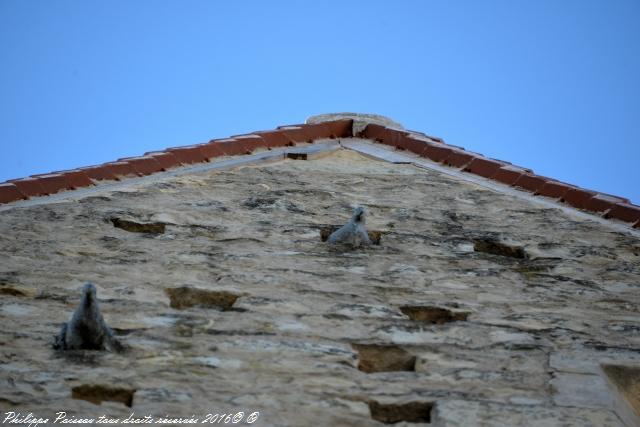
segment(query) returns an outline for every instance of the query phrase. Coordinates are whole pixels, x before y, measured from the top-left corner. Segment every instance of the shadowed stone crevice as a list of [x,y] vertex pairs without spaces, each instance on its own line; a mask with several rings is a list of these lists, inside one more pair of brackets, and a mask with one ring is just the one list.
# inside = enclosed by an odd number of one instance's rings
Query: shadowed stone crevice
[[118,328],[112,327],[111,329],[114,333],[115,335],[120,336],[127,336],[131,334],[142,332],[146,331],[149,328]]
[[145,223],[137,222],[120,218],[115,217],[110,219],[114,227],[122,229],[129,232],[142,233],[157,234],[161,234],[165,232],[166,224],[161,222],[155,222]]
[[402,348],[395,345],[385,344],[352,344],[352,346],[358,353],[358,369],[366,373],[404,371],[415,371],[416,357]]
[[466,321],[469,314],[468,312],[456,312],[442,307],[426,306],[410,306],[409,305],[400,307],[401,312],[406,315],[412,320],[429,324],[442,324],[457,321]]
[[514,272],[515,271],[522,274],[526,278],[532,278],[541,273],[546,273],[550,272],[564,261],[562,258],[535,258],[533,259],[525,259],[524,261],[520,262],[518,266],[514,268]]
[[165,292],[170,299],[170,307],[177,309],[184,309],[196,306],[213,308],[217,308],[225,311],[231,309],[234,304],[240,295],[226,291],[215,291],[196,288],[189,286],[180,286],[182,287],[166,288]]
[[224,330],[212,329],[208,329],[204,331],[207,335],[220,336],[274,336],[278,335],[274,332],[263,331],[251,330],[252,331],[244,330]]
[[6,271],[4,272],[0,272],[0,286],[5,286],[10,285],[16,283],[17,280],[20,275],[20,272],[16,271]]
[[309,158],[308,157],[307,153],[301,153],[289,152],[291,153],[286,153],[286,157],[289,159],[296,160],[306,160]]
[[474,247],[474,251],[507,257],[522,259],[527,258],[527,254],[522,247],[507,244],[491,238],[484,239],[473,239]]
[[23,290],[10,286],[1,286],[0,284],[0,295],[9,296],[21,297],[25,297],[30,296],[30,292]]
[[333,313],[329,313],[327,314],[323,314],[322,316],[327,319],[344,320],[353,320],[352,318],[348,316],[343,314]]
[[85,400],[95,404],[99,405],[104,401],[120,402],[128,407],[132,407],[134,394],[137,391],[134,389],[107,385],[95,384],[85,384],[72,388],[72,398],[75,399]]
[[416,423],[425,423],[430,424],[432,419],[432,411],[434,408],[434,402],[425,402],[391,403],[381,403],[373,400],[368,403],[371,415],[374,420],[387,424],[393,424],[401,422]]
[[640,422],[640,366],[627,366],[621,365],[603,364],[601,367],[609,381],[616,388],[618,392],[629,404],[635,414],[635,421]]

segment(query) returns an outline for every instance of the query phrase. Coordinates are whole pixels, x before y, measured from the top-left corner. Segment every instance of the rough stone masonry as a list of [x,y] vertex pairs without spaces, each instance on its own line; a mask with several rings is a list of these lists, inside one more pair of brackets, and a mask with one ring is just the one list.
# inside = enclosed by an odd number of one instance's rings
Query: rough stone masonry
[[[0,409],[51,418],[60,410],[77,418],[147,416],[202,419],[209,413],[259,412],[259,426],[371,426],[395,423],[399,426],[632,426],[640,409],[640,240],[629,233],[435,172],[404,165],[376,161],[346,149],[323,157],[164,178],[141,185],[128,184],[79,199],[0,211]],[[121,354],[93,351],[56,352],[50,348],[54,336],[76,306],[80,288],[85,281],[96,284],[103,315],[127,350]],[[367,207],[369,229],[383,231],[380,244],[345,253],[320,240],[320,229],[346,223],[355,205]]]

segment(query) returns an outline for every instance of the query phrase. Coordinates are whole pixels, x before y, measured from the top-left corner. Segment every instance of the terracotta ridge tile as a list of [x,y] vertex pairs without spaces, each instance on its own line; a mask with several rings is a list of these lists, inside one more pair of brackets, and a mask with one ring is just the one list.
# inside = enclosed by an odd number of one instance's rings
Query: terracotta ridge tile
[[530,169],[522,168],[517,166],[511,165],[504,165],[499,168],[494,175],[489,178],[500,182],[507,185],[513,185],[523,174],[528,173],[533,173]]
[[606,218],[614,218],[623,221],[627,222],[636,223],[640,220],[640,206],[624,203],[616,203],[605,215]]
[[353,137],[353,119],[340,119],[338,120],[328,121],[323,123],[328,129],[330,133],[328,138],[334,138]]
[[39,179],[31,177],[27,177],[25,178],[8,180],[7,183],[12,183],[19,189],[21,193],[28,197],[45,195],[47,194]]
[[155,159],[164,170],[167,170],[173,167],[178,167],[183,165],[179,158],[174,154],[169,152],[159,151],[148,152],[144,153],[144,156],[151,157]]
[[73,185],[71,183],[64,174],[56,173],[48,173],[46,174],[42,174],[32,175],[32,179],[33,178],[37,179],[43,188],[46,194],[54,194],[60,191],[65,190],[69,190],[73,189]]
[[138,175],[143,176],[149,175],[158,172],[165,170],[162,166],[156,159],[154,156],[139,156],[137,157],[131,157],[118,159],[118,161],[126,162],[130,164],[137,173]]
[[24,194],[23,194],[15,184],[6,182],[4,183],[0,183],[0,203],[6,203],[29,198]]
[[600,193],[597,193],[585,202],[585,206],[584,209],[589,210],[593,212],[600,213],[604,216],[617,204],[621,203],[625,203],[626,199],[620,198],[618,197]]
[[130,163],[126,162],[118,161],[111,162],[105,163],[102,166],[109,169],[117,178],[132,176],[138,176],[138,173],[133,167]]
[[586,209],[586,202],[592,197],[597,194],[596,192],[581,188],[575,187],[570,189],[561,197],[560,201],[567,204],[579,209]]
[[64,175],[67,180],[67,182],[71,185],[72,189],[80,188],[84,187],[93,186],[94,184],[91,180],[87,173],[83,170],[79,169],[71,169],[73,170],[56,171],[55,173]]
[[502,167],[508,165],[503,162],[497,160],[486,158],[475,157],[465,168],[464,171],[469,172],[482,176],[486,178],[491,178],[498,173],[498,170]]
[[442,162],[448,166],[464,169],[468,165],[476,158],[473,154],[466,151],[464,149],[454,148],[446,159]]
[[212,148],[214,148],[218,150],[222,150],[223,154],[228,156],[250,154],[258,147],[245,139],[241,138],[226,138],[224,139],[215,140],[210,142]]
[[275,148],[279,147],[292,146],[296,144],[286,135],[284,131],[280,130],[272,130],[270,131],[258,131],[253,133],[262,138],[267,148]]
[[190,145],[188,146],[171,147],[164,150],[166,152],[173,154],[184,164],[189,164],[200,163],[208,161],[208,159],[197,145]]
[[576,189],[576,187],[572,185],[557,181],[547,181],[544,185],[537,190],[534,194],[556,199],[561,200],[569,190]]

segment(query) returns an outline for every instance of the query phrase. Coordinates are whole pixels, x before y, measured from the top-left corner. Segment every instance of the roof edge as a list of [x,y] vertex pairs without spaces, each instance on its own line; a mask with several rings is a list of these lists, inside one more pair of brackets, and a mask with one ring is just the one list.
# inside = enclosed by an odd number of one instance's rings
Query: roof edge
[[369,124],[359,136],[388,145],[400,150],[406,150],[435,162],[469,173],[529,192],[536,196],[544,196],[562,204],[610,219],[614,219],[628,223],[635,228],[640,228],[640,206],[634,205],[626,198],[583,188],[547,177],[535,174],[533,170],[466,150],[462,147],[445,144],[442,139],[427,135],[420,132],[391,129],[377,124]]
[[352,131],[353,135],[356,135],[362,132],[368,124],[378,124],[392,129],[401,130],[405,129],[403,125],[385,116],[374,114],[345,112],[341,113],[330,113],[315,115],[308,118],[304,123],[313,124],[345,119],[353,120]]
[[154,174],[174,168],[198,163],[209,162],[217,157],[249,154],[258,149],[271,149],[279,147],[294,146],[298,143],[310,143],[320,139],[358,137],[370,139],[399,150],[405,150],[435,162],[514,187],[599,216],[624,222],[635,228],[640,228],[640,206],[634,205],[626,198],[586,189],[536,174],[532,170],[466,150],[461,147],[446,144],[442,139],[419,132],[402,129],[401,125],[382,116],[351,113],[338,113],[310,117],[305,124],[281,126],[274,130],[261,131],[214,140],[201,144],[168,148],[162,151],[147,152],[143,156],[124,158],[103,164],[10,180],[0,184],[0,204],[53,194],[63,191],[92,186],[101,181],[117,180]]

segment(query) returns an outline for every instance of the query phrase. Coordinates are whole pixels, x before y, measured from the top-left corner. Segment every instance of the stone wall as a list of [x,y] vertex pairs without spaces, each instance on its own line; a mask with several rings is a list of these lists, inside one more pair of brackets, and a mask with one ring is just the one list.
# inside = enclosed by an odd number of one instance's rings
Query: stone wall
[[[260,412],[256,426],[362,426],[399,421],[399,425],[476,426],[631,426],[636,416],[630,406],[640,403],[640,328],[640,240],[630,234],[431,171],[372,160],[345,149],[324,157],[160,179],[144,185],[127,184],[77,200],[0,211],[0,409],[54,419],[56,411],[66,411],[68,417],[129,416],[205,417],[208,413],[245,413]],[[77,305],[81,286],[85,281],[96,284],[103,314],[127,349],[123,354],[83,351],[52,351],[53,337]],[[355,205],[367,206],[369,229],[383,232],[380,245],[350,252],[330,247],[319,239],[321,228],[345,223]]]

